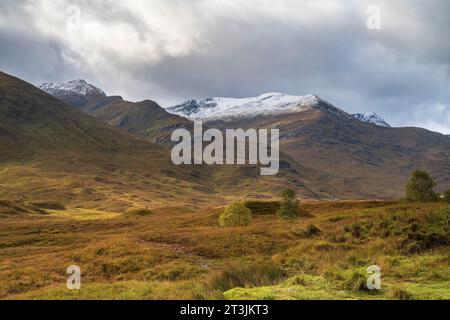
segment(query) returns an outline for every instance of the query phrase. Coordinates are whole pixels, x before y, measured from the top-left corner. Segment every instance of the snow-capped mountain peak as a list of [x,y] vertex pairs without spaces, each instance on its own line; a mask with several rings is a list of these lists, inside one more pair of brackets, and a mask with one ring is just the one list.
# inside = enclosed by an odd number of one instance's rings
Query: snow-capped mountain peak
[[244,98],[234,98],[216,97],[203,100],[190,100],[184,103],[166,109],[168,112],[182,116],[192,120],[212,121],[213,120],[228,120],[238,118],[245,118],[264,115],[271,115],[295,113],[310,109],[318,105],[323,101],[315,95],[310,94],[302,96],[298,96],[288,95],[276,92],[269,92],[256,97]]
[[353,117],[363,122],[365,122],[373,124],[379,126],[390,128],[391,126],[381,117],[377,114],[372,112],[367,112],[365,113],[359,113],[353,114]]
[[42,90],[52,95],[65,94],[72,94],[82,96],[91,96],[100,95],[105,96],[105,93],[100,89],[88,83],[85,80],[79,79],[77,80],[73,80],[68,82],[58,83],[53,83],[49,82],[47,83],[43,83],[38,87]]

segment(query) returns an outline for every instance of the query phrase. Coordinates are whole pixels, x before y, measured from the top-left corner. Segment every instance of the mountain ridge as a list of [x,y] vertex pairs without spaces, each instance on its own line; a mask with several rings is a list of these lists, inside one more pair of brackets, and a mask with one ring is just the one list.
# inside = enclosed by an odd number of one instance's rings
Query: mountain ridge
[[171,162],[169,149],[124,132],[73,107],[20,79],[0,72],[0,171],[0,197],[13,200],[28,201],[54,201],[70,206],[120,211],[131,207],[136,201],[149,206],[173,203],[174,199],[200,199],[204,197],[205,184],[210,191],[213,187],[208,176],[208,171],[193,173],[194,167],[177,167]]
[[[248,99],[206,99],[203,105],[198,106],[196,101],[189,101],[192,105],[182,106],[178,112],[191,107],[191,114],[199,114],[198,109],[206,109],[207,126],[224,130],[228,128],[280,128],[280,146],[284,159],[281,165],[283,171],[279,181],[289,181],[298,188],[310,191],[309,196],[330,198],[389,198],[402,196],[404,189],[404,185],[411,171],[418,168],[425,168],[443,188],[448,185],[450,174],[450,165],[448,161],[450,154],[450,143],[446,136],[418,128],[390,128],[378,126],[359,119],[315,95],[299,96],[288,96],[278,93],[270,93]],[[168,140],[179,119],[183,119],[182,126],[190,127],[192,123],[181,116],[170,114],[155,103],[154,110],[151,106],[152,101],[145,101],[141,103],[128,103],[120,97],[91,97],[80,109],[130,133],[144,138],[146,132],[163,128],[163,139],[157,138],[152,134],[148,140],[163,143]],[[232,191],[237,183],[248,184],[247,178],[255,176],[252,168],[232,168],[221,183]],[[235,105],[239,111],[250,106],[251,111],[261,106],[264,111],[245,117],[214,117],[221,112],[226,112]],[[160,122],[145,121],[139,122],[146,117],[138,111],[141,107],[148,112],[149,119],[155,119],[157,113],[161,113],[163,126],[159,126]],[[221,168],[213,174],[221,177],[226,168]],[[289,112],[273,112],[281,109]],[[219,106],[218,112],[211,111]],[[205,114],[200,114],[202,120]]]
[[386,122],[383,118],[376,113],[372,112],[367,112],[365,113],[358,113],[351,115],[355,118],[363,122],[371,123],[372,124],[383,127],[390,128],[391,128],[391,125]]
[[60,82],[56,83],[50,82],[45,82],[39,85],[38,84],[38,88],[52,95],[58,94],[56,93],[61,92],[76,94],[81,95],[101,95],[106,96],[105,92],[99,88],[87,82],[83,79],[76,79],[66,82]]
[[261,116],[292,114],[303,112],[312,109],[320,109],[321,111],[330,112],[346,118],[353,117],[364,122],[388,128],[392,127],[385,120],[375,113],[362,113],[350,114],[338,107],[314,94],[309,94],[302,96],[296,96],[288,95],[281,93],[273,92],[271,93],[265,93],[257,97],[243,98],[233,98],[215,97],[202,100],[189,100],[181,104],[165,108],[168,112],[185,117],[195,122],[195,120],[208,122],[215,121],[232,121],[241,118],[249,118]]
[[95,86],[90,84],[83,80],[73,80],[66,83],[52,84],[42,84],[38,87],[60,100],[115,127],[127,132],[143,138],[151,142],[167,145],[171,144],[171,134],[174,129],[181,128],[191,129],[191,122],[184,118],[177,115],[173,115],[169,113],[155,102],[151,100],[146,100],[138,102],[125,101],[121,96],[107,96],[104,91]]
[[265,93],[256,97],[244,98],[233,98],[217,97],[200,100],[190,100],[182,104],[166,108],[168,112],[182,116],[192,120],[211,121],[222,120],[226,121],[241,118],[249,118],[259,116],[264,116],[296,113],[315,108],[327,106],[331,112],[345,116],[349,116],[342,109],[338,108],[313,94],[309,94],[302,96],[296,96],[288,95],[281,93],[274,92],[270,93]]
[[[181,104],[165,108],[168,113],[193,121],[197,120],[209,122],[218,120],[229,121],[241,117],[252,117],[264,115],[292,114],[320,106],[328,105],[328,111],[332,111],[344,117],[352,116],[360,121],[388,128],[392,127],[381,117],[373,112],[350,114],[314,94],[309,94],[302,96],[296,96],[275,92],[268,92],[255,97],[245,98],[235,98],[215,97],[202,100],[189,100]],[[41,89],[65,102],[86,112],[95,115],[100,119],[120,128],[126,127],[133,133],[139,132],[131,125],[125,125],[125,123],[132,123],[127,115],[119,119],[107,117],[108,112],[98,111],[106,105],[113,103],[135,104],[156,103],[150,100],[135,102],[125,101],[121,96],[107,96],[104,91],[82,79],[58,83],[44,83],[38,86]],[[140,124],[140,131],[147,130],[150,126],[143,128]],[[149,135],[140,133],[144,136]]]

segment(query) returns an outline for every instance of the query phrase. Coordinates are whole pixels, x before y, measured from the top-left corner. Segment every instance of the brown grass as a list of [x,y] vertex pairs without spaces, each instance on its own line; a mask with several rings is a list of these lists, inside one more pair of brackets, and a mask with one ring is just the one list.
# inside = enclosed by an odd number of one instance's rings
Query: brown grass
[[[255,287],[280,283],[283,279],[303,274],[318,277],[333,273],[345,288],[346,275],[339,280],[340,274],[348,274],[373,264],[379,264],[386,277],[385,282],[397,288],[407,283],[440,282],[450,274],[447,246],[437,246],[416,254],[399,250],[399,241],[403,235],[390,234],[385,236],[374,227],[368,232],[357,236],[345,230],[355,224],[375,226],[397,214],[426,222],[437,220],[430,212],[447,208],[445,204],[409,204],[386,202],[315,202],[304,205],[312,216],[286,221],[272,215],[256,215],[250,226],[221,228],[216,223],[222,207],[210,207],[196,212],[178,207],[154,208],[151,215],[137,215],[132,219],[122,217],[103,219],[100,212],[93,212],[93,218],[88,220],[72,219],[68,208],[66,215],[52,214],[45,216],[35,214],[13,215],[1,219],[0,230],[0,298],[76,298],[65,289],[66,276],[65,271],[68,266],[75,264],[81,267],[83,288],[78,298],[106,298],[110,297],[148,299],[159,298],[221,298],[224,291],[233,287]],[[322,230],[305,238],[305,231]],[[168,295],[164,290],[178,292],[179,296]],[[346,288],[360,284],[356,278]],[[388,293],[388,297],[399,298],[399,294]],[[151,282],[153,290],[146,288]]]

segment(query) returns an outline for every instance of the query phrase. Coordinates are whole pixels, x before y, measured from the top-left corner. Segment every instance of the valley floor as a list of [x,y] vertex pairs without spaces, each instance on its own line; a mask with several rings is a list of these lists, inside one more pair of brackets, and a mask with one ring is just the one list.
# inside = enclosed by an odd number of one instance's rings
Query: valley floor
[[[449,228],[450,206],[443,203],[421,204],[370,201],[348,202],[310,202],[301,204],[307,215],[292,221],[283,220],[274,215],[254,215],[252,224],[246,227],[220,228],[216,222],[223,206],[192,210],[182,207],[163,208],[129,214],[78,209],[47,210],[47,214],[18,214],[0,217],[0,299],[450,299],[450,263]],[[376,265],[381,268],[382,289],[375,292],[367,291],[364,286],[367,275],[367,266]],[[66,287],[66,268],[71,265],[77,265],[82,269],[81,290],[70,291]]]

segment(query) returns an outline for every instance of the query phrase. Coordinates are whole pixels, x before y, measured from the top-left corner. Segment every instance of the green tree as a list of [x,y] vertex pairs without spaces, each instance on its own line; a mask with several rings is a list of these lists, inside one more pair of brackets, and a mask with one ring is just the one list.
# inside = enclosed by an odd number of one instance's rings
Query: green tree
[[444,191],[444,201],[448,202],[449,204],[450,202],[450,189],[446,189],[448,190]]
[[283,200],[287,201],[291,200],[295,200],[295,191],[291,189],[285,189],[285,190],[281,192],[281,196],[283,199]]
[[235,202],[225,208],[223,213],[219,217],[219,225],[223,227],[234,226],[245,226],[250,224],[252,219],[251,212],[242,202]]
[[291,219],[296,218],[300,216],[300,210],[298,202],[296,199],[294,190],[289,189],[285,189],[281,194],[282,199],[280,208],[279,209],[277,213],[278,215],[279,216],[285,219]]
[[406,196],[407,200],[412,201],[433,201],[437,200],[437,195],[433,189],[436,185],[434,181],[427,172],[419,170],[413,171],[409,180],[407,184],[406,191]]

